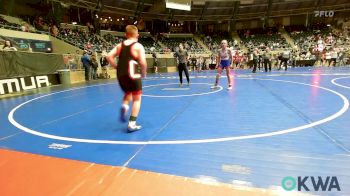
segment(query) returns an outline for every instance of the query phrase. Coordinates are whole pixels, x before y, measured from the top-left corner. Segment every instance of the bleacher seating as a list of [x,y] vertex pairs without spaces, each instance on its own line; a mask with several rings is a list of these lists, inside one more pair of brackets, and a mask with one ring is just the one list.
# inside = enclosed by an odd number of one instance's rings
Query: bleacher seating
[[196,42],[194,38],[174,38],[176,37],[168,38],[164,37],[162,40],[162,43],[166,45],[170,50],[174,52],[178,47],[181,44],[183,44],[185,49],[190,52],[199,53],[201,53],[205,51],[203,47],[197,42]]
[[209,50],[213,52],[214,51],[218,50],[220,48],[220,44],[222,40],[227,40],[229,48],[230,47],[235,47],[237,44],[233,38],[227,35],[216,35],[212,36],[207,36],[202,39],[204,39],[204,43],[207,45]]
[[317,25],[311,25],[310,29],[309,30],[304,26],[298,25],[285,27],[286,31],[290,34],[290,36],[294,41],[295,45],[297,45],[302,51],[306,51],[313,47],[317,44],[317,40],[322,38],[324,41],[331,31],[326,25],[315,24]]
[[[161,46],[156,42],[149,36],[140,36],[138,40],[138,42],[142,44],[144,46],[146,53],[152,53],[152,51],[159,52],[161,51]],[[124,38],[110,34],[105,34],[103,37],[106,42],[107,42],[108,48],[109,50],[119,43],[124,40]]]
[[269,28],[267,29],[257,29],[243,30],[239,30],[238,33],[243,43],[248,49],[259,48],[269,47],[273,50],[277,50],[281,49],[290,48],[290,45],[286,42],[285,38],[282,37],[278,31],[277,28]]
[[21,25],[15,23],[11,23],[6,20],[1,16],[0,17],[0,28],[3,28],[11,30],[21,30]]
[[102,52],[103,48],[107,48],[108,46],[106,42],[99,36],[96,34],[85,31],[81,29],[72,29],[66,28],[68,29],[61,30],[59,33],[58,38],[60,38],[65,41],[81,49],[85,49],[94,51],[98,52]]

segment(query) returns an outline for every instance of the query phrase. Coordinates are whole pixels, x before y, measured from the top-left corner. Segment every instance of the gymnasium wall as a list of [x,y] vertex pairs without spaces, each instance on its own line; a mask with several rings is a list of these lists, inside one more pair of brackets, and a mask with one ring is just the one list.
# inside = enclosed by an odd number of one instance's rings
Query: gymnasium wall
[[0,34],[1,36],[17,38],[27,39],[36,40],[46,41],[50,41],[49,36],[50,35],[40,34],[26,32],[16,31],[4,29],[0,29]]

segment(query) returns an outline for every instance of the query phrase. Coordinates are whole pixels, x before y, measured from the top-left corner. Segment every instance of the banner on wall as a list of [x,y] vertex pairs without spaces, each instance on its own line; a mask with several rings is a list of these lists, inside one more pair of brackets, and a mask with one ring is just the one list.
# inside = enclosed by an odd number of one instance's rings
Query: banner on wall
[[52,54],[38,53],[7,51],[0,51],[0,79],[12,78],[31,75],[31,76],[53,74],[58,70],[66,68],[65,67],[62,54]]
[[39,88],[44,87],[46,87],[59,84],[59,78],[58,74],[50,74],[48,75],[34,76],[20,77],[4,79],[0,79],[0,95],[14,93],[26,90],[30,90]]
[[28,49],[30,45],[30,49],[31,48],[33,52],[40,52],[51,53],[52,51],[52,45],[51,41],[35,40],[29,39],[17,38],[13,38],[9,37],[17,43],[21,49]]

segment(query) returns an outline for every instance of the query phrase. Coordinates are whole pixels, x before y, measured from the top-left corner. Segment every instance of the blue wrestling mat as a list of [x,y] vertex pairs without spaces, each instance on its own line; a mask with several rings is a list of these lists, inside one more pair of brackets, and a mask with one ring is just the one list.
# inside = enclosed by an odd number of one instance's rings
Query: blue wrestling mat
[[177,74],[149,75],[143,82],[143,94],[141,110],[138,121],[144,128],[140,131],[126,134],[126,124],[119,121],[119,110],[123,94],[116,81],[97,82],[81,86],[63,89],[56,87],[51,87],[48,92],[20,97],[0,99],[0,148],[109,165],[124,166],[131,168],[232,184],[264,188],[281,189],[281,180],[288,176],[296,177],[301,176],[320,176],[324,179],[328,176],[336,176],[343,194],[350,194],[350,114],[349,110],[350,86],[350,68],[295,68],[287,71],[251,74],[248,70],[238,70],[233,73],[233,90],[226,90],[228,80],[222,76],[219,89],[209,89],[215,79],[215,72],[190,73],[191,86],[179,86]]

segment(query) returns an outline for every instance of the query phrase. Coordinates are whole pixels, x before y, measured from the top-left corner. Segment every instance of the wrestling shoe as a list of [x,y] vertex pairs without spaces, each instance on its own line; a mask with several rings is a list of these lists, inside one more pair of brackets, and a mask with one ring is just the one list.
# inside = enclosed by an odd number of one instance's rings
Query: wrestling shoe
[[143,127],[139,125],[136,125],[136,123],[132,125],[130,124],[129,124],[127,129],[128,131],[128,133],[134,132],[139,130]]
[[129,108],[128,107],[122,106],[120,110],[120,121],[123,122],[127,122],[127,113]]

